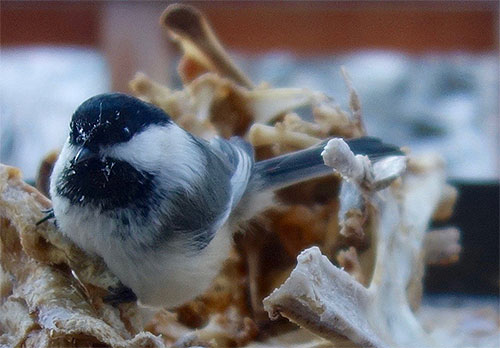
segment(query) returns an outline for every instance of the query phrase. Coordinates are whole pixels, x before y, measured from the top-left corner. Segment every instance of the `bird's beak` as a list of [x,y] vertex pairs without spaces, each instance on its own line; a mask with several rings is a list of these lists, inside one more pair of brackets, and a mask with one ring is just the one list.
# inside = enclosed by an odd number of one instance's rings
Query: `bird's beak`
[[97,156],[96,153],[86,147],[81,147],[74,158],[73,157],[72,163],[75,164],[81,163]]

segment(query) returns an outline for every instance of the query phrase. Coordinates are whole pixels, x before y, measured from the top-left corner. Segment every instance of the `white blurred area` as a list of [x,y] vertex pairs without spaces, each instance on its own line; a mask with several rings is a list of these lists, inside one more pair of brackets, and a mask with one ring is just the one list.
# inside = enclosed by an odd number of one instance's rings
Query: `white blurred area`
[[59,149],[68,135],[69,124],[73,111],[88,97],[111,90],[110,76],[108,66],[99,52],[87,48],[67,47],[30,47],[2,48],[0,72],[0,162],[21,168],[25,179],[34,180],[41,160],[49,151]]
[[341,66],[345,67],[360,97],[365,124],[369,135],[378,136],[388,142],[409,147],[414,154],[438,152],[445,158],[449,178],[472,181],[498,180],[499,140],[499,62],[497,53],[482,55],[459,53],[417,55],[413,56],[387,51],[365,51],[350,54],[318,58],[299,58],[292,55],[280,53],[271,54],[257,58],[253,57],[238,56],[238,61],[255,83],[266,81],[276,87],[304,87],[323,92],[335,99],[344,109],[348,110],[348,92],[341,74]]

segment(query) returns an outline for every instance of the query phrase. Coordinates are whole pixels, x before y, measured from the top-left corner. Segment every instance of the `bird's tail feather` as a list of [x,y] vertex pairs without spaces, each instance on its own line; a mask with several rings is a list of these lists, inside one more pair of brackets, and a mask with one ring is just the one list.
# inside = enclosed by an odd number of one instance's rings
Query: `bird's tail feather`
[[[314,147],[262,161],[256,163],[254,169],[255,174],[254,179],[258,190],[279,189],[302,181],[327,175],[332,173],[332,168],[325,165],[321,154],[329,139],[327,139]],[[366,155],[373,161],[389,156],[405,155],[397,146],[383,143],[380,139],[372,137],[363,137],[359,138],[347,140],[346,141],[352,152],[356,154]]]

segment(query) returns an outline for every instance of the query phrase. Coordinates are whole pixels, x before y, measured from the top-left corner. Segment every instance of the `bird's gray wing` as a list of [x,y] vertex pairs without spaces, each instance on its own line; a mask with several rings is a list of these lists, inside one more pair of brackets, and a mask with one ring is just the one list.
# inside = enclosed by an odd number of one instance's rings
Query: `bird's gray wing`
[[215,138],[209,142],[192,136],[193,144],[201,154],[205,165],[205,171],[199,175],[198,179],[191,182],[189,186],[171,188],[164,194],[166,198],[161,208],[162,214],[162,228],[155,243],[165,245],[165,240],[169,240],[168,244],[172,247],[179,243],[178,247],[184,250],[186,246],[194,252],[204,249],[227,220],[232,210],[238,203],[244,194],[252,172],[253,162],[253,148],[241,138],[234,138],[227,140],[220,138]]
[[[281,188],[306,180],[331,174],[333,169],[325,165],[321,154],[330,139],[326,140],[310,148],[257,162],[255,165],[251,186],[256,190],[275,190]],[[389,156],[404,156],[404,153],[396,146],[384,143],[378,138],[364,136],[360,138],[346,140],[346,143],[354,154],[366,155],[373,162]]]
[[237,137],[233,137],[228,140],[217,137],[211,140],[210,144],[223,160],[232,170],[231,185],[232,189],[231,193],[232,199],[231,208],[237,205],[245,192],[253,170],[254,162],[254,154],[253,147],[247,142],[241,138]]

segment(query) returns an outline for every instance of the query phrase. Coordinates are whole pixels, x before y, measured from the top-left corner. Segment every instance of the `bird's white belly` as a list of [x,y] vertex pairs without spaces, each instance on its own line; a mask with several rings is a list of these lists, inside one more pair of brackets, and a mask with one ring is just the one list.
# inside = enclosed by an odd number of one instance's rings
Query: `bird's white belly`
[[123,261],[128,263],[127,268],[120,264],[117,257],[106,261],[111,270],[117,274],[124,284],[132,289],[142,304],[152,306],[164,306],[168,308],[178,306],[203,293],[210,285],[221,269],[223,262],[227,259],[232,239],[228,229],[224,226],[215,236],[208,246],[198,252],[189,254],[163,249],[148,255],[138,262],[133,262],[132,258]]
[[229,253],[232,239],[229,229],[226,224],[218,231],[209,245],[202,250],[188,254],[171,248],[160,248],[156,250],[141,250],[136,242],[126,242],[115,238],[110,233],[114,228],[114,221],[101,215],[94,217],[94,211],[83,209],[73,209],[66,199],[58,199],[53,201],[61,230],[81,248],[87,251],[92,252],[102,257],[109,268],[120,280],[124,285],[132,289],[142,304],[152,306],[159,306],[172,307],[180,305],[203,293],[210,285],[220,270]]

